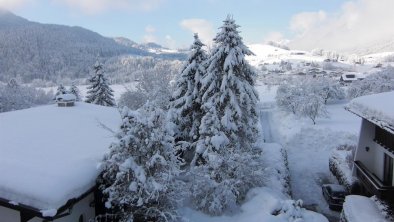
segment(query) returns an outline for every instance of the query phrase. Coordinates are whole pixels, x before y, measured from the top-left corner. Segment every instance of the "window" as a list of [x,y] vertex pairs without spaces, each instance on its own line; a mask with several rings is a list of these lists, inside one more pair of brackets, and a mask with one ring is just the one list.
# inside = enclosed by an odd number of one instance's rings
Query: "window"
[[383,129],[377,126],[375,128],[375,141],[384,147],[388,149],[389,149],[394,152],[394,135]]
[[384,157],[384,176],[383,181],[384,185],[391,186],[393,185],[393,158],[392,158],[388,155],[385,152]]
[[84,222],[84,216],[81,214],[79,218],[78,222]]

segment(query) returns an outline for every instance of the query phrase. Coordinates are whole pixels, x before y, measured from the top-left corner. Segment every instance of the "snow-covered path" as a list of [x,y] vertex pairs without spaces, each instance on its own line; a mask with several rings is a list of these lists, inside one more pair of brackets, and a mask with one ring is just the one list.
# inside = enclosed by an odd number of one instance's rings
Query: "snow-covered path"
[[278,118],[274,113],[278,111],[275,107],[261,109],[261,116],[260,114],[265,141],[272,143],[278,143],[284,146],[287,150],[290,175],[290,183],[293,199],[303,199],[305,207],[323,214],[331,221],[338,221],[339,213],[330,210],[321,193],[321,185],[324,183],[332,183],[333,178],[330,178],[329,174],[328,160],[331,150],[339,144],[346,143],[350,143],[355,139],[347,133],[331,130],[326,128],[322,129],[314,126],[307,127],[303,127],[296,133],[291,133],[287,135],[283,135],[283,129],[279,130],[279,125],[286,125],[286,120]]
[[273,134],[276,134],[271,131],[273,130],[271,126],[272,124],[272,109],[262,109],[260,112],[260,123],[262,124],[262,128],[264,137],[264,141],[267,143],[272,143],[277,142],[276,139]]

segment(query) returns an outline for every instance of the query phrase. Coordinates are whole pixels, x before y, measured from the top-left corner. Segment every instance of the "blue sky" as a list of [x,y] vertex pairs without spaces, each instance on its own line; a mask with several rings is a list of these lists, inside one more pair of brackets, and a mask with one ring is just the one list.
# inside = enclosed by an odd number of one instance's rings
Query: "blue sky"
[[[84,27],[109,37],[121,36],[126,37],[138,42],[154,41],[169,47],[186,47],[192,42],[192,32],[198,31],[205,41],[213,37],[221,23],[227,14],[232,14],[237,22],[241,27],[242,35],[247,43],[261,43],[270,38],[276,40],[284,38],[291,39],[307,31],[313,26],[318,26],[320,20],[324,21],[341,13],[347,1],[343,0],[0,0],[0,6],[6,7],[15,13],[30,20],[45,23],[61,24]],[[373,0],[353,0],[357,2],[368,2]]]

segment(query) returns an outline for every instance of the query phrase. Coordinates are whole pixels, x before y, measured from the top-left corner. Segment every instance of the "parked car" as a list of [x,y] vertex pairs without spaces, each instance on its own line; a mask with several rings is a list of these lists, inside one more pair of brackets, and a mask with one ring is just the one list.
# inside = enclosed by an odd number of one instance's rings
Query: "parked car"
[[330,209],[333,210],[341,210],[345,199],[346,195],[348,195],[348,192],[344,186],[336,184],[324,184],[322,187],[322,193],[328,204]]

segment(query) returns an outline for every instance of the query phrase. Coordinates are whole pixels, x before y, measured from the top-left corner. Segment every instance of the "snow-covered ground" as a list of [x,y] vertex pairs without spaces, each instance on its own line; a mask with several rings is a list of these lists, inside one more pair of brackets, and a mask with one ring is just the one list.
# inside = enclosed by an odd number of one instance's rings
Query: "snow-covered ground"
[[299,220],[295,218],[290,219],[288,215],[295,212],[282,213],[275,216],[275,212],[283,208],[289,201],[287,197],[279,192],[276,191],[269,188],[256,188],[249,191],[246,203],[241,206],[241,212],[235,215],[228,215],[213,217],[209,216],[197,211],[195,211],[189,208],[185,208],[181,209],[181,214],[191,222],[265,222],[287,222],[291,221],[316,222],[328,222],[326,218],[320,214],[300,208],[299,213],[303,218]]
[[325,119],[321,118],[317,120],[317,124],[313,125],[309,119],[298,117],[280,110],[274,106],[275,87],[269,88],[262,86],[258,86],[257,89],[259,93],[262,104],[262,108],[265,108],[266,116],[264,124],[268,124],[269,132],[264,132],[270,141],[282,144],[287,150],[290,173],[290,182],[293,199],[302,199],[304,202],[304,206],[322,213],[334,220],[339,217],[338,213],[330,210],[321,193],[321,185],[324,183],[332,183],[337,182],[330,175],[328,163],[329,155],[334,148],[342,144],[356,144],[358,133],[361,123],[361,119],[355,115],[345,110],[346,101],[334,104],[328,104],[327,108],[331,118]]

